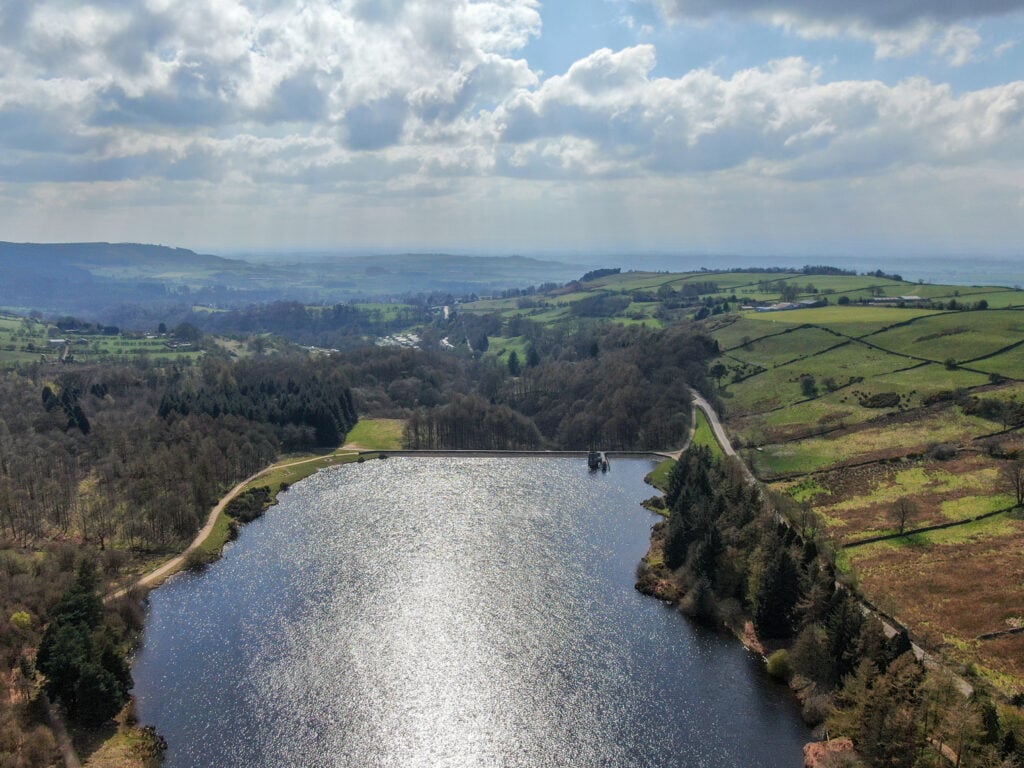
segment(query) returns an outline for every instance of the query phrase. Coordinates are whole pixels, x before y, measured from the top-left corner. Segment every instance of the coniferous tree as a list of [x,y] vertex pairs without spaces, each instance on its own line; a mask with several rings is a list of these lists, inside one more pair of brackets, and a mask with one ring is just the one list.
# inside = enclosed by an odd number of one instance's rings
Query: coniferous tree
[[799,577],[795,562],[780,538],[775,534],[760,550],[759,567],[752,571],[752,581],[750,592],[752,620],[759,635],[768,638],[789,638],[793,632],[792,611],[799,598]]
[[38,668],[47,678],[47,691],[62,702],[72,718],[89,725],[97,725],[112,718],[127,701],[132,682],[129,669],[124,657],[115,646],[115,639],[101,630],[103,603],[96,591],[96,570],[91,561],[82,560],[74,582],[52,612],[37,655]]

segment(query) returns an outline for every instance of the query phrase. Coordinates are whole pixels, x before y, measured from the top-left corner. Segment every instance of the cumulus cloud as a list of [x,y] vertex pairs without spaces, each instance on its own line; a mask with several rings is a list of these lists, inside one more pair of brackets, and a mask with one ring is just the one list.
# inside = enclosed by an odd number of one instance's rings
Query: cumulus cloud
[[[248,168],[238,151],[217,151],[204,162],[186,161],[208,137],[247,137],[254,142],[300,132],[332,144],[336,161],[292,159],[298,180],[350,168],[346,153],[392,152],[394,175],[408,171],[401,143],[422,147],[423,164],[437,163],[432,156],[480,129],[475,113],[492,108],[517,88],[536,86],[538,77],[514,54],[541,31],[537,0],[313,0],[299,5],[285,0],[150,0],[144,3],[121,0],[40,0],[0,6],[0,147],[5,155],[2,176],[12,181],[67,180],[106,180],[148,176],[176,179],[185,174],[252,178],[264,169]],[[281,174],[284,162],[278,157],[274,172]],[[267,162],[257,154],[249,164]]]
[[534,162],[540,172],[550,172],[551,149],[570,137],[575,140],[575,168],[603,173],[624,171],[676,174],[746,168],[750,173],[793,178],[870,175],[892,166],[925,163],[941,165],[972,161],[998,147],[1024,150],[1024,83],[1020,82],[958,96],[949,88],[918,77],[892,86],[874,81],[822,82],[822,73],[797,57],[723,77],[710,70],[697,70],[677,79],[651,77],[655,53],[650,46],[640,46],[619,52],[601,50],[574,65],[565,76],[549,78],[539,89],[517,93],[494,115],[504,141],[517,145],[512,165],[520,169]]
[[[158,124],[178,126],[329,118],[343,124],[350,109],[365,116],[394,94],[404,98],[433,86],[446,72],[459,75],[467,88],[449,90],[450,104],[469,109],[479,100],[490,104],[502,94],[486,92],[487,87],[529,84],[533,73],[505,53],[518,49],[541,29],[536,0],[393,0],[382,2],[313,0],[303,4],[254,0],[198,0],[186,4],[159,0],[148,3],[42,0],[32,4],[13,4],[24,10],[3,9],[0,19],[0,99],[10,89],[56,77],[77,81],[92,94],[93,124]],[[434,116],[455,119],[456,111],[436,108]],[[445,95],[436,89],[435,101]]]
[[[736,193],[738,178],[756,188],[861,180],[923,168],[939,175],[969,168],[980,179],[994,166],[1018,180],[1024,169],[1024,82],[960,93],[922,76],[891,84],[868,80],[834,81],[799,56],[728,73],[702,67],[675,77],[657,76],[657,50],[651,45],[593,51],[557,75],[542,78],[519,53],[542,29],[536,0],[309,0],[301,5],[285,0],[147,0],[39,0],[0,9],[0,185],[10,200],[12,185],[21,185],[25,204],[52,205],[63,187],[69,199],[83,200],[88,186],[118,201],[165,185],[167,205],[204,199],[203,216],[217,204],[212,189],[240,210],[261,197],[307,209],[313,197],[343,194],[348,203],[394,196],[479,201],[473,190],[490,189],[498,206],[509,185],[530,183],[611,189],[638,180],[645,189],[704,187],[727,178]],[[912,19],[908,10],[888,21],[880,3],[857,6],[862,31],[894,52],[936,44],[952,63],[969,63],[981,44],[976,32],[938,5]],[[828,35],[849,5],[827,4],[799,33]],[[672,12],[711,13],[712,3],[679,1]],[[780,12],[779,4],[733,2],[712,6]],[[788,3],[790,18],[820,5]],[[995,2],[975,6],[995,13]],[[520,204],[531,194],[517,187]]]
[[958,67],[965,65],[976,59],[976,51],[983,41],[976,30],[966,27],[957,25],[947,30],[936,48],[936,53],[950,61],[951,65]]

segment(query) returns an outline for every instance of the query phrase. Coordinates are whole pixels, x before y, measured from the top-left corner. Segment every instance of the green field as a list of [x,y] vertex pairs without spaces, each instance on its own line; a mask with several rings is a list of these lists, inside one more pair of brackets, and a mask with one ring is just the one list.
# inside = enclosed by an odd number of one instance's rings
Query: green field
[[[193,347],[172,348],[173,340],[163,337],[86,334],[71,332],[66,333],[47,323],[31,319],[2,315],[0,319],[0,367],[41,362],[59,363],[63,357],[76,363],[103,362],[117,362],[144,357],[148,359],[190,361],[202,354]],[[63,341],[58,344],[52,343],[56,338]]]
[[710,318],[705,321],[705,326],[711,334],[718,342],[721,349],[725,351],[729,351],[766,336],[794,330],[792,326],[778,326],[766,324],[757,319],[762,315],[745,312],[741,314],[733,314]]
[[821,328],[796,326],[792,331],[759,338],[728,350],[731,357],[759,367],[777,367],[801,357],[812,355],[843,343],[845,339]]
[[1016,342],[1024,340],[1024,310],[991,310],[982,312],[958,312],[922,317],[909,324],[874,334],[867,340],[879,347],[936,361],[952,360],[963,362],[990,355]]
[[818,471],[843,463],[926,452],[933,445],[965,442],[992,431],[999,426],[978,417],[964,415],[959,409],[951,408],[938,413],[926,415],[908,422],[896,421],[892,423],[875,426],[869,424],[857,429],[820,437],[814,437],[787,443],[764,446],[751,457],[758,473],[765,475],[785,475]]
[[715,436],[707,417],[703,411],[699,409],[695,409],[695,427],[693,437],[693,445],[706,447],[711,451],[712,455],[718,458],[723,458],[725,454],[720,444]]
[[907,367],[910,362],[905,358],[851,342],[825,353],[763,370],[757,374],[727,387],[725,402],[729,414],[738,416],[764,412],[809,399],[803,388],[801,377],[812,376],[820,392],[829,386],[844,387],[854,380],[889,373]]
[[977,289],[979,292],[963,292],[957,297],[950,297],[964,302],[975,303],[983,300],[988,303],[990,309],[1017,308],[1024,307],[1024,291],[1013,289],[1005,288],[1003,289]]
[[[707,325],[726,353],[719,359],[726,373],[718,380],[726,413],[745,440],[757,444],[789,439],[842,425],[848,427],[897,411],[921,407],[939,393],[988,387],[991,372],[1011,379],[1024,378],[1024,344],[992,357],[967,364],[967,368],[949,367],[947,361],[988,354],[1024,340],[1024,312],[1017,310],[931,313],[886,307],[828,307],[817,309],[712,318]],[[831,316],[833,323],[819,325],[796,324],[795,319],[820,319]],[[856,327],[861,340],[844,342],[836,333],[848,333]],[[782,470],[772,461],[770,472],[799,471],[799,465]],[[891,404],[880,408],[872,398],[894,398]],[[814,386],[806,390],[808,377]]]
[[329,454],[305,458],[297,457],[284,460],[267,469],[243,488],[243,492],[252,488],[263,486],[269,486],[274,496],[283,489],[309,476],[322,469],[357,461],[359,457],[357,452],[352,450],[339,449]]
[[968,365],[973,368],[991,374],[996,374],[1010,379],[1024,380],[1024,344],[995,356],[987,358],[983,360],[973,361]]
[[990,378],[983,374],[961,369],[950,370],[937,363],[927,363],[889,374],[880,374],[864,381],[858,385],[858,390],[868,395],[884,392],[897,392],[903,396],[908,406],[919,406],[928,395],[959,389],[968,389],[988,384]]
[[890,326],[935,313],[934,311],[908,308],[851,305],[845,306],[832,306],[776,312],[745,312],[744,317],[751,318],[763,325],[762,335],[783,330],[788,326],[809,324],[828,328],[838,333],[855,338],[859,338],[879,331]]
[[653,486],[664,493],[668,491],[669,476],[676,463],[675,459],[666,459],[658,464],[656,468],[645,477],[646,481]]
[[[839,425],[852,426],[881,416],[893,410],[863,407],[859,399],[888,392],[898,394],[902,409],[920,407],[928,396],[959,389],[968,389],[989,384],[986,375],[958,369],[952,372],[937,364],[927,364],[891,373],[882,373],[835,392],[825,394],[817,398],[794,403],[784,408],[760,414],[749,415],[741,419],[744,433],[756,443],[772,442],[772,435],[779,439]],[[756,382],[758,376],[743,384]]]
[[358,445],[364,450],[376,449],[391,450],[401,449],[402,445],[403,430],[405,422],[401,419],[371,419],[361,418],[346,437],[346,445]]
[[515,337],[493,336],[488,338],[488,355],[496,357],[505,365],[509,357],[514,350],[521,365],[525,368],[528,345],[528,341],[522,336]]

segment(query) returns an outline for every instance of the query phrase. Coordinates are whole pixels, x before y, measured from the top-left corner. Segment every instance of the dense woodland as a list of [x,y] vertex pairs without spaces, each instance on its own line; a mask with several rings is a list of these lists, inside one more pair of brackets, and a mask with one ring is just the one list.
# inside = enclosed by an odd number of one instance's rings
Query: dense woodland
[[107,581],[115,579],[130,562],[149,553],[176,552],[191,538],[225,489],[271,462],[284,449],[339,444],[356,419],[346,380],[335,362],[296,356],[247,363],[207,357],[201,365],[82,367],[34,366],[0,375],[0,537],[6,545],[0,553],[0,607],[6,620],[0,627],[0,647],[6,672],[0,680],[0,766],[51,765],[53,742],[32,699],[35,668],[46,673],[50,689],[73,717],[89,724],[120,709],[128,690],[123,659],[131,631],[138,628],[137,608],[118,603],[101,610],[94,571]]
[[[475,377],[474,399],[465,398],[421,408],[407,400],[400,403],[409,409],[406,442],[410,448],[487,448],[492,447],[586,449],[597,446],[609,450],[656,449],[682,445],[689,427],[689,409],[679,405],[688,402],[690,387],[712,394],[705,375],[705,362],[718,351],[715,343],[687,323],[663,330],[608,324],[579,326],[575,332],[548,331],[521,320],[510,333],[529,338],[530,349],[521,363],[510,355],[504,364],[493,364]],[[352,378],[358,390],[358,377]]]
[[849,585],[837,585],[835,570],[826,547],[815,540],[819,522],[806,510],[790,509],[783,518],[746,479],[736,463],[716,461],[706,448],[691,449],[673,468],[665,501],[669,518],[656,526],[650,565],[641,566],[637,588],[679,602],[685,612],[703,621],[724,624],[741,634],[748,619],[762,642],[776,650],[769,659],[769,673],[791,684],[802,702],[804,718],[812,725],[824,725],[830,737],[851,737],[857,753],[837,758],[833,765],[908,768],[953,764],[986,768],[1024,766],[1024,724],[1017,709],[999,706],[981,690],[965,700],[951,677],[939,671],[928,673],[915,657],[905,631],[888,638],[879,619],[863,614],[857,594]]

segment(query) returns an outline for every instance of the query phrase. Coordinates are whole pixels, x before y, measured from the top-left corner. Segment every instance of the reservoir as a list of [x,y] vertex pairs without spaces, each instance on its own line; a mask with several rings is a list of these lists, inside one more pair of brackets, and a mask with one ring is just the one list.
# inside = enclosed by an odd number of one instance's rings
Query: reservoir
[[584,461],[570,458],[392,458],[325,470],[293,486],[264,517],[247,526],[222,559],[201,573],[181,575],[151,594],[144,639],[132,667],[141,722],[154,725],[169,743],[165,766],[250,766],[255,767],[619,766],[798,767],[808,735],[788,690],[766,678],[761,661],[733,639],[699,627],[633,588],[637,563],[647,549],[650,527],[658,518],[639,506],[653,491],[642,479],[655,465],[646,460],[615,460],[609,473],[588,473]]

